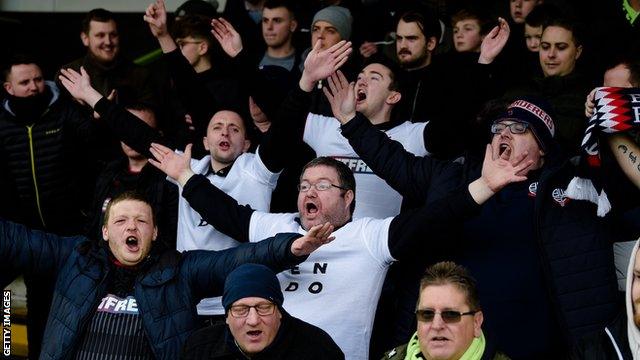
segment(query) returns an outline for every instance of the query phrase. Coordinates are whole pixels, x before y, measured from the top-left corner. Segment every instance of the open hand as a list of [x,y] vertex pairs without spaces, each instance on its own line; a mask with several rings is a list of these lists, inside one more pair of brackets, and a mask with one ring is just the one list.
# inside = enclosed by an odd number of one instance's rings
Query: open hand
[[363,58],[368,58],[378,52],[378,47],[375,43],[366,41],[366,42],[361,43],[363,44],[359,47],[359,52]]
[[481,178],[490,189],[494,193],[498,191],[510,183],[523,181],[527,179],[526,174],[533,163],[533,160],[525,160],[528,155],[527,150],[510,161],[509,160],[511,153],[510,149],[505,150],[501,155],[488,143],[486,150],[482,168],[482,173]]
[[488,64],[492,63],[502,50],[506,44],[510,34],[510,29],[508,23],[502,18],[498,19],[499,24],[492,29],[484,38],[481,44],[481,50],[478,63],[484,64]]
[[355,101],[355,85],[353,82],[349,83],[343,73],[339,70],[328,78],[329,89],[324,86],[323,91],[329,102],[334,116],[339,120],[341,124],[344,124],[351,120],[355,115],[356,111]]
[[227,55],[233,58],[242,51],[243,47],[241,36],[239,34],[231,24],[226,20],[221,17],[218,19],[212,19],[211,24],[212,28],[211,32]]
[[70,68],[65,69],[61,69],[59,79],[62,84],[77,101],[87,104],[93,108],[98,101],[102,98],[102,95],[95,90],[91,85],[89,75],[82,66],[80,69],[80,73]]
[[307,234],[295,240],[291,246],[291,252],[297,256],[304,256],[308,255],[323,245],[333,241],[336,237],[330,236],[334,229],[334,227],[328,222],[313,226],[307,233]]
[[187,145],[183,154],[180,154],[163,145],[156,143],[152,143],[149,150],[155,159],[149,159],[149,162],[154,166],[184,186],[186,182],[193,174],[190,165],[192,144]]
[[321,42],[317,41],[305,60],[303,73],[300,82],[300,87],[305,91],[311,91],[315,83],[328,77],[342,66],[347,60],[352,51],[351,42],[343,40],[324,50],[320,50]]

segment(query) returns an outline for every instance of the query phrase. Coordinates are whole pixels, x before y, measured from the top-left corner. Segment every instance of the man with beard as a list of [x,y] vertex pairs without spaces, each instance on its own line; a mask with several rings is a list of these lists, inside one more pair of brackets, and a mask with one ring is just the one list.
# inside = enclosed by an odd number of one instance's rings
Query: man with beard
[[280,274],[279,279],[285,295],[285,306],[292,315],[321,328],[331,336],[349,359],[368,360],[369,344],[376,306],[387,270],[394,261],[408,259],[423,242],[429,254],[439,253],[452,244],[429,241],[431,234],[451,231],[451,221],[474,213],[478,207],[503,186],[524,179],[520,174],[533,163],[520,155],[521,161],[512,164],[501,158],[493,158],[488,145],[482,175],[469,185],[463,185],[451,197],[413,211],[384,219],[364,218],[352,220],[356,186],[353,172],[343,162],[327,157],[319,157],[308,163],[303,169],[298,186],[298,212],[274,214],[254,210],[239,204],[200,175],[195,175],[189,166],[189,152],[178,154],[159,144],[154,144],[151,149],[155,159],[150,161],[183,186],[183,196],[206,220],[232,237],[241,241],[257,242],[266,235],[285,231],[303,234],[318,224],[329,223],[336,229],[334,242],[317,253],[299,266]]
[[122,56],[120,49],[120,35],[113,13],[107,10],[99,8],[89,11],[83,20],[80,38],[87,51],[85,56],[63,66],[62,68],[71,68],[77,71],[82,67],[90,74],[93,86],[104,96],[112,94],[117,97],[129,99],[133,102],[152,104],[155,99],[150,74],[147,70],[134,64]]
[[[415,11],[408,11],[401,16],[396,29],[396,53],[399,64],[405,71],[399,76],[400,90],[404,99],[398,106],[397,114],[400,119],[416,122],[429,122],[426,130],[430,135],[425,137],[427,149],[434,157],[447,159],[459,156],[472,141],[473,135],[479,131],[475,127],[475,117],[484,102],[494,97],[493,67],[490,65],[501,51],[509,36],[509,27],[505,19],[499,19],[499,24],[485,36],[485,40],[492,39],[500,40],[501,46],[488,49],[482,44],[480,55],[476,61],[462,65],[457,63],[452,64],[446,61],[438,62],[434,56],[440,34],[440,26],[438,20],[428,14]],[[447,136],[451,119],[458,121],[457,128],[464,129],[461,136],[452,137]],[[465,106],[459,106],[461,88],[464,93]]]
[[[30,227],[62,235],[80,234],[83,221],[81,209],[89,195],[83,190],[88,184],[84,171],[73,170],[82,164],[78,154],[90,152],[95,131],[90,115],[84,115],[76,104],[60,96],[60,92],[53,82],[45,81],[41,70],[34,59],[18,55],[9,61],[3,73],[4,89],[8,95],[0,110],[0,169],[3,185],[0,191],[0,207],[3,217]],[[37,358],[51,297],[52,282],[46,277],[33,278],[26,276],[27,293],[29,350],[30,356]]]

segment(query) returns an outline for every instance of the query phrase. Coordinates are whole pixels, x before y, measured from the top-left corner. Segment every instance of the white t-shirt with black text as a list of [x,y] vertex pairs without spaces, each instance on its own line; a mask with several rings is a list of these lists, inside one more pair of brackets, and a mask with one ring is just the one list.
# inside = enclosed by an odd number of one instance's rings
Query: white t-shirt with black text
[[[220,176],[209,172],[211,159],[209,155],[199,160],[191,159],[191,169],[198,174],[206,174],[207,179],[218,188],[235,199],[241,205],[250,205],[254,210],[269,211],[271,196],[279,175],[268,170],[258,155],[251,153],[244,153],[237,158],[226,176]],[[179,186],[179,201],[177,239],[177,250],[181,252],[189,250],[222,250],[238,246],[239,242],[215,229],[212,225],[203,220],[199,213],[194,210],[182,196],[182,188],[173,179],[167,178]],[[221,304],[221,297],[202,299],[198,306],[198,315],[219,315],[224,314],[224,309]]]
[[[389,227],[393,218],[380,219],[362,218],[346,224],[334,232],[335,240],[313,252],[306,261],[291,269],[280,272],[278,276],[284,296],[283,308],[293,316],[317,326],[327,332],[343,351],[347,359],[367,360],[374,317],[383,282],[389,266],[394,260],[390,253],[388,242]],[[256,242],[281,232],[307,233],[296,220],[297,214],[271,214],[257,211],[252,214],[250,223],[249,236],[251,242]]]
[[[339,121],[333,117],[329,117],[310,113],[307,118],[304,133],[304,141],[315,151],[317,156],[326,156],[334,158],[343,162],[353,171],[356,182],[356,206],[353,216],[355,220],[363,217],[384,218],[398,215],[400,211],[402,196],[388,185],[385,181],[374,173],[352,148],[348,141],[341,133]],[[384,132],[388,137],[401,143],[406,150],[417,156],[429,155],[424,144],[424,130],[427,123],[413,123],[406,121]]]

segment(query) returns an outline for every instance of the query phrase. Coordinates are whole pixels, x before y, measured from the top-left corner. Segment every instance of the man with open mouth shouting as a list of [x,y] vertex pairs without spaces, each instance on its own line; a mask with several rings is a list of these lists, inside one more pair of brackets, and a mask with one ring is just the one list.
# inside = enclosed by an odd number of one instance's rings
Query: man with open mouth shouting
[[[546,101],[530,97],[520,97],[511,103],[491,124],[491,158],[504,158],[507,162],[521,161],[522,156],[532,165],[520,174],[528,178],[524,181],[508,185],[484,204],[479,214],[449,228],[444,233],[426,233],[436,242],[460,241],[457,249],[446,257],[464,265],[476,277],[482,298],[482,307],[487,320],[485,328],[495,336],[499,348],[512,358],[525,359],[546,359],[567,358],[571,343],[586,334],[604,326],[616,314],[616,280],[611,243],[635,236],[611,230],[608,219],[597,218],[594,205],[584,201],[573,201],[566,196],[564,190],[576,173],[576,168],[559,149],[555,136],[557,132],[551,107]],[[455,162],[442,162],[429,157],[416,158],[371,126],[368,120],[351,109],[342,112],[344,101],[355,99],[353,87],[335,77],[336,93],[350,92],[351,96],[339,95],[342,100],[333,109],[341,112],[335,116],[343,119],[342,132],[354,149],[380,177],[384,179],[408,200],[418,204],[425,204],[476,178],[480,172],[478,159],[468,155]],[[413,261],[420,263],[429,261],[421,250]],[[611,199],[619,209],[622,204],[617,203],[622,199]],[[522,317],[522,309],[527,309],[527,315]],[[459,136],[452,128],[451,136]]]
[[[53,279],[56,284],[50,313],[42,346],[41,358],[54,359],[177,359],[187,337],[199,327],[196,317],[196,304],[203,298],[221,294],[224,281],[228,274],[243,263],[261,263],[279,271],[301,262],[314,250],[333,239],[330,235],[334,228],[329,224],[314,226],[307,235],[281,234],[257,244],[246,244],[224,251],[200,251],[180,253],[165,247],[162,242],[156,242],[157,230],[154,213],[148,201],[136,193],[127,192],[113,199],[108,206],[102,231],[104,241],[99,244],[82,236],[64,237],[32,230],[20,225],[0,220],[0,255],[5,261],[3,268],[12,274],[19,272]],[[3,287],[11,280],[4,277]]]
[[239,241],[259,242],[265,235],[286,232],[305,234],[316,226],[327,223],[334,227],[336,240],[298,266],[279,274],[280,283],[285,295],[284,305],[292,315],[319,327],[328,333],[340,347],[348,359],[368,360],[369,341],[375,312],[383,281],[389,267],[395,261],[407,258],[423,243],[429,243],[429,253],[437,253],[452,244],[431,243],[423,234],[443,232],[450,228],[452,220],[474,213],[495,191],[512,182],[525,180],[522,175],[532,163],[524,154],[510,162],[504,156],[492,158],[491,146],[487,146],[482,176],[470,184],[465,184],[453,196],[415,211],[384,219],[364,218],[352,220],[355,202],[356,185],[353,172],[343,163],[330,157],[319,157],[308,163],[303,169],[298,186],[298,213],[273,214],[254,210],[238,204],[235,200],[213,185],[203,175],[195,174],[190,168],[189,146],[183,155],[159,144],[153,144],[151,151],[155,159],[149,161],[183,186],[183,196],[205,220]]

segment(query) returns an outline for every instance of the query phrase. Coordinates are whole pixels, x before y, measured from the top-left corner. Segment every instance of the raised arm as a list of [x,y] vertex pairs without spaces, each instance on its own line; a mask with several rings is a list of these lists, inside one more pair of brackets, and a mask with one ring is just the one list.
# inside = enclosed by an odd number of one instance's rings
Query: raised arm
[[[460,227],[461,222],[479,211],[481,205],[497,192],[509,184],[526,180],[526,173],[533,163],[533,160],[525,160],[527,153],[525,152],[512,163],[508,159],[509,153],[494,157],[490,143],[486,149],[481,176],[471,183],[461,186],[457,191],[451,192],[449,196],[423,206],[416,210],[401,213],[392,220],[389,230],[389,249],[394,258],[400,260],[414,256],[416,252],[430,237],[443,236],[447,237],[447,234],[454,234]],[[450,250],[455,248],[455,236],[452,235],[442,241],[429,242],[427,248],[434,251]]]
[[89,75],[82,67],[80,74],[72,69],[61,69],[60,81],[73,97],[82,101],[92,108],[100,115],[101,120],[105,122],[120,139],[132,148],[150,158],[149,148],[152,142],[161,143],[171,146],[161,134],[143,121],[127,111],[121,106],[113,103],[101,95],[91,87]]
[[503,49],[507,42],[510,34],[510,29],[508,24],[504,18],[498,18],[498,25],[496,26],[486,35],[481,44],[481,49],[478,63],[483,64],[491,64]]
[[422,202],[425,198],[433,176],[439,174],[450,165],[442,161],[435,160],[428,157],[417,157],[404,149],[400,143],[392,140],[381,131],[375,128],[365,116],[355,111],[355,96],[353,83],[350,84],[342,72],[338,71],[329,78],[329,91],[326,87],[322,89],[329,100],[334,115],[342,124],[342,135],[347,139],[354,150],[376,174],[384,180],[404,197]]
[[[326,78],[342,66],[347,60],[349,55],[352,51],[351,42],[341,41],[328,49],[320,52],[320,42],[317,42],[305,61],[305,67],[297,88],[291,91],[278,111],[277,118],[264,138],[259,151],[259,155],[271,172],[278,172],[287,165],[287,152],[296,147],[298,142],[301,146],[306,119],[311,103],[311,92],[317,82]],[[294,144],[290,143],[293,139]]]
[[154,158],[149,160],[151,164],[159,169],[178,182],[183,189],[182,196],[188,201],[189,205],[201,215],[204,220],[221,232],[240,242],[248,242],[250,220],[254,210],[248,206],[240,206],[236,200],[215,186],[203,175],[195,175],[190,167],[191,145],[187,145],[184,154],[179,154],[166,147],[159,144],[153,144],[149,150]]

